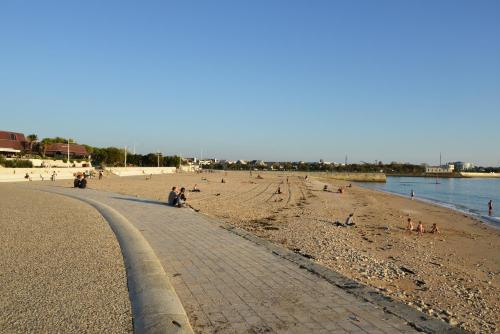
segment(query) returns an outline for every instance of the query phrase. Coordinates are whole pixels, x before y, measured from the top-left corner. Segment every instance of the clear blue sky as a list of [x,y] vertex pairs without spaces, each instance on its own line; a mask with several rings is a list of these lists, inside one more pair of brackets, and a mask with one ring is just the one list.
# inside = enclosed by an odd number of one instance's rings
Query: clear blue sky
[[47,136],[70,136],[80,142],[96,146],[136,146],[138,152],[145,153],[158,149],[166,154],[201,155],[232,159],[343,161],[346,153],[351,161],[402,161],[438,163],[440,150],[444,160],[472,161],[485,165],[500,165],[500,1],[416,1],[276,1],[272,0],[188,1],[16,1],[2,0],[0,7],[0,128]]

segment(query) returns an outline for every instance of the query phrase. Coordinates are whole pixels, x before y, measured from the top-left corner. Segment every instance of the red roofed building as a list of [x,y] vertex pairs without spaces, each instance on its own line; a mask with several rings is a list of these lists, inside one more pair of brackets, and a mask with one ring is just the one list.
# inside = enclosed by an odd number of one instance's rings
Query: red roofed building
[[[67,156],[68,152],[68,143],[54,143],[52,144],[48,144],[45,150],[45,154],[48,156]],[[69,143],[69,151],[70,157],[87,157],[89,154],[86,149],[85,146],[77,144],[73,144]]]
[[0,154],[12,154],[19,153],[23,150],[26,150],[28,147],[28,143],[24,135],[25,134],[20,133],[4,131],[0,131]]

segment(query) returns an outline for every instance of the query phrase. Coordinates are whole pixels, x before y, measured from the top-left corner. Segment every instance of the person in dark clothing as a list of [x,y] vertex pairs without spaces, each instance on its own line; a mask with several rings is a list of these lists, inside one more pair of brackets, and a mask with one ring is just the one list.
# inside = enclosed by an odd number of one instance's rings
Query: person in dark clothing
[[83,177],[80,179],[79,188],[84,189],[86,188],[87,182],[86,178],[84,177]]
[[180,207],[184,206],[187,200],[186,193],[185,194],[185,189],[186,188],[182,187],[177,197],[177,206]]
[[87,182],[87,181],[83,175],[79,174],[74,181],[74,186],[75,188],[79,188],[83,189],[86,188]]
[[168,205],[173,206],[175,206],[177,203],[177,196],[178,198],[177,188],[178,187],[174,186],[168,196]]

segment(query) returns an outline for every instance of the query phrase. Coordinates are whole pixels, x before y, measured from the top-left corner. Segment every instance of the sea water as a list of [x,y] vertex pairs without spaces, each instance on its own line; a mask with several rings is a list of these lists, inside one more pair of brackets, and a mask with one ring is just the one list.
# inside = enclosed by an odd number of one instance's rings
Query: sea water
[[[500,179],[496,178],[435,178],[413,177],[395,177],[389,176],[386,183],[358,183],[364,187],[394,193],[410,197],[411,191],[415,191],[415,198],[422,200],[427,201],[476,216],[500,229]],[[489,199],[493,201],[493,212],[489,216],[488,207]]]

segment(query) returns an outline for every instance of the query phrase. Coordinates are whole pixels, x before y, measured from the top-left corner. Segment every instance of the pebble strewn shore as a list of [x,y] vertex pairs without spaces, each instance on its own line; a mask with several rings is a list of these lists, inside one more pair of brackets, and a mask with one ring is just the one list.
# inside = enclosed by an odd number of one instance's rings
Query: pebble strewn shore
[[[195,209],[291,249],[323,265],[380,290],[385,294],[454,325],[479,333],[494,333],[500,330],[500,263],[498,253],[500,246],[500,232],[486,226],[475,219],[442,207],[357,187],[347,188],[342,195],[336,190],[349,182],[316,178],[311,173],[307,179],[300,173],[216,172],[199,174],[154,175],[150,180],[145,177],[107,177],[103,180],[89,180],[89,188],[107,190],[166,202],[168,191],[175,185],[191,189],[196,183],[201,193],[188,192],[188,202]],[[428,230],[433,223],[438,224],[441,234],[426,233],[422,236],[405,231],[408,216],[416,222],[421,220]],[[335,221],[344,222],[348,214],[354,212],[355,227],[336,226]],[[326,183],[329,191],[322,191]]]

